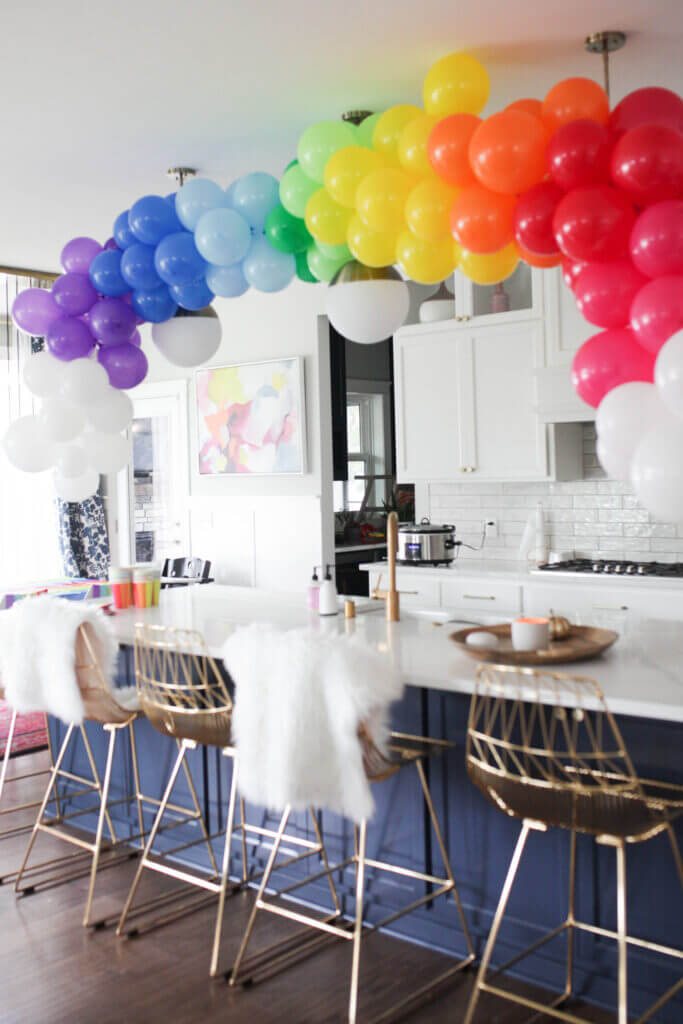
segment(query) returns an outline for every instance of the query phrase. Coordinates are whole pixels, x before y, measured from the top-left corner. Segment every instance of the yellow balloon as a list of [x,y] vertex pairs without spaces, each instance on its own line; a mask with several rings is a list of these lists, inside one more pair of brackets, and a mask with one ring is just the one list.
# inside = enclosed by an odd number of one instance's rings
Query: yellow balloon
[[396,163],[398,159],[398,145],[399,139],[404,129],[410,122],[424,112],[418,107],[411,104],[401,104],[390,108],[381,115],[376,124],[373,133],[373,145],[375,150],[391,162]]
[[358,145],[352,145],[340,149],[328,159],[325,169],[325,185],[332,198],[338,203],[346,207],[355,208],[356,191],[361,181],[370,173],[384,166],[384,162],[379,154],[368,148]]
[[358,187],[356,194],[356,207],[361,220],[372,230],[396,234],[404,225],[404,215],[406,200],[417,182],[402,170],[395,168],[383,168],[368,175]]
[[498,283],[512,274],[516,268],[520,258],[513,242],[495,252],[487,254],[477,254],[461,249],[457,259],[458,268],[466,276],[477,284],[486,285]]
[[418,238],[409,230],[405,230],[398,236],[396,251],[397,261],[408,277],[419,283],[429,284],[441,281],[454,272],[457,256],[452,239],[448,238],[438,242],[426,242]]
[[424,81],[423,92],[424,106],[427,113],[442,118],[455,113],[479,114],[486,104],[490,91],[490,80],[485,67],[475,58],[466,53],[454,53],[436,62],[429,70]]
[[430,133],[441,118],[427,114],[421,114],[405,126],[399,139],[397,152],[399,161],[403,168],[417,177],[436,177],[428,157],[427,144]]
[[435,242],[450,237],[450,211],[458,191],[450,187],[435,176],[418,184],[410,194],[406,202],[405,217],[408,226],[416,237],[428,242]]
[[382,267],[392,265],[396,258],[396,233],[372,231],[365,225],[358,214],[353,214],[347,232],[347,243],[352,254],[360,263],[370,267]]
[[346,233],[351,215],[351,211],[335,202],[325,188],[321,188],[311,196],[307,203],[305,211],[305,222],[309,232],[316,240],[329,245],[343,245],[346,241]]

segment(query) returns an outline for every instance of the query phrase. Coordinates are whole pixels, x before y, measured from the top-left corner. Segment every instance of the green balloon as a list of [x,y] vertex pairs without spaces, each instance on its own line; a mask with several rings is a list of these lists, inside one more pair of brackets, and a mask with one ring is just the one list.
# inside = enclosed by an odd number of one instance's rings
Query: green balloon
[[309,247],[307,251],[307,258],[308,268],[318,281],[322,281],[327,282],[331,281],[339,269],[349,260],[346,256],[335,260],[325,257],[315,244]]
[[315,243],[322,255],[329,259],[336,261],[342,259],[346,262],[352,259],[353,257],[347,244],[335,245],[330,245],[316,240]]
[[295,255],[296,264],[296,273],[298,278],[302,281],[308,283],[318,283],[318,279],[312,273],[308,266],[307,251],[299,252]]
[[287,212],[293,216],[302,219],[309,199],[319,188],[318,184],[310,179],[303,171],[297,161],[285,173],[280,181],[279,192],[280,202]]
[[358,144],[371,149],[373,148],[373,133],[378,120],[382,116],[382,112],[378,112],[367,117],[357,126],[357,138]]
[[273,248],[282,253],[293,254],[304,250],[311,244],[311,237],[303,220],[292,216],[281,204],[271,210],[265,221],[265,231],[266,237]]
[[327,121],[321,121],[312,125],[304,131],[299,140],[297,153],[300,166],[304,173],[311,179],[321,185],[324,184],[324,176],[325,166],[328,160],[337,150],[356,143],[357,136],[350,126],[343,122]]
[[286,166],[283,172],[283,174],[293,166],[298,164],[298,160],[295,158],[289,162]]

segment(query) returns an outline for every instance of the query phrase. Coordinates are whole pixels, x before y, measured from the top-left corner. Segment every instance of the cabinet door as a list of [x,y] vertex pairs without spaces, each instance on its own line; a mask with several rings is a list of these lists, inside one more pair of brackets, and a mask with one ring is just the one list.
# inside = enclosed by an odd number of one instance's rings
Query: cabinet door
[[513,323],[533,317],[542,317],[544,309],[543,294],[543,271],[531,267],[520,261],[514,273],[504,281],[496,285],[477,285],[456,270],[455,277],[455,312],[457,321],[475,321],[480,325]]
[[465,466],[472,478],[515,479],[529,480],[547,478],[549,472],[548,461],[547,427],[539,421],[537,410],[537,382],[535,371],[543,361],[543,343],[542,324],[532,321],[526,323],[484,327],[461,334],[461,375],[468,383],[463,386],[462,443]]
[[403,329],[394,338],[395,406],[396,413],[397,480],[411,482],[421,479],[454,479],[460,476],[460,468],[463,464],[460,441],[461,435],[458,360],[458,335],[453,328],[437,325],[431,329]]
[[560,267],[544,271],[547,276],[544,282],[546,328],[546,358],[548,367],[557,366],[566,367],[570,365],[577,350],[586,340],[597,332],[598,328],[590,324],[582,317],[577,308],[573,293],[564,283]]

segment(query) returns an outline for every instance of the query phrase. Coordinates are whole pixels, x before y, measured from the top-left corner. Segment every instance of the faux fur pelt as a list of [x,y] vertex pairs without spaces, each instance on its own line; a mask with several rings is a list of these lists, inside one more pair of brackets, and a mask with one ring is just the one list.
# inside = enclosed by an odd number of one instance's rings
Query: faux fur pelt
[[76,653],[76,631],[83,622],[92,626],[93,646],[105,679],[110,687],[116,662],[117,646],[104,613],[98,608],[54,597],[42,596],[23,599],[9,610],[0,613],[0,683],[10,706],[20,712],[45,711],[68,723],[81,724],[84,710],[75,669]]
[[388,737],[388,711],[390,703],[401,695],[402,686],[387,659],[352,637],[313,634],[310,630],[279,631],[267,626],[253,625],[237,629],[227,640],[223,653],[224,663],[235,684],[234,736],[238,754],[240,791],[247,800],[279,812],[289,803],[297,810],[312,806],[330,809],[358,822],[373,815],[374,804],[363,766],[361,746],[357,734],[359,724],[365,723],[380,750]]

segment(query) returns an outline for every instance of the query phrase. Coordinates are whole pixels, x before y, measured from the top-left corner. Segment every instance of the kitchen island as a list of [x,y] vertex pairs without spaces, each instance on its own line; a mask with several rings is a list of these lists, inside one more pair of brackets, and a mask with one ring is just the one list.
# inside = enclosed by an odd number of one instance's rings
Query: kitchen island
[[[466,776],[464,754],[469,698],[474,686],[476,662],[455,648],[449,638],[455,616],[443,610],[404,609],[400,623],[386,623],[383,605],[359,600],[356,619],[319,618],[306,610],[303,596],[213,585],[162,592],[160,608],[118,613],[111,621],[121,648],[120,683],[133,682],[132,647],[136,620],[202,631],[211,654],[219,658],[225,639],[236,626],[258,621],[282,627],[354,634],[391,659],[405,684],[404,696],[394,707],[394,728],[450,740],[455,746],[429,765],[430,784],[469,922],[479,947],[488,931],[519,825],[488,804]],[[645,777],[681,783],[683,779],[683,628],[676,622],[626,617],[618,643],[600,658],[574,667],[577,673],[597,680],[615,714],[638,771]],[[552,830],[532,838],[509,903],[497,950],[498,963],[514,955],[564,918],[566,911],[566,880],[569,869],[568,834]],[[682,946],[683,899],[667,838],[629,848],[628,921],[632,934],[672,945]],[[377,812],[369,833],[369,853],[429,872],[440,867],[438,853],[427,828],[415,777],[401,772],[396,778],[376,788]],[[584,919],[610,929],[615,919],[614,852],[579,836],[577,868],[577,914]],[[590,934],[579,934],[575,946],[575,988],[585,998],[607,1006],[615,1006],[616,957],[612,945]],[[452,907],[442,901],[402,920],[395,934],[461,955],[465,946]],[[196,750],[190,761],[212,832],[222,828],[230,767],[217,751]],[[676,980],[676,968],[664,958],[638,950],[629,957],[632,1012],[639,1013]],[[166,781],[175,747],[144,720],[137,724],[143,790],[156,797]],[[420,883],[394,876],[372,880],[367,915],[372,921],[420,895]],[[564,979],[564,939],[540,949],[519,967],[521,977],[561,989]],[[321,822],[330,854],[341,859],[354,841],[350,824],[335,815],[322,811]],[[131,793],[130,765],[121,757],[111,786],[114,800]],[[326,905],[325,884],[313,882],[301,892],[309,904]],[[683,1004],[674,1000],[653,1019],[670,1024],[683,1018]],[[114,823],[135,832],[134,805],[121,805]],[[248,807],[248,818],[259,823],[277,820],[261,808]],[[266,850],[255,844],[249,847],[252,861],[262,864]],[[296,827],[308,838],[309,824],[304,814],[296,818]],[[101,730],[91,729],[92,741],[103,755]],[[238,844],[234,843],[234,874],[239,873]],[[194,864],[202,865],[202,847],[196,847]],[[344,895],[352,890],[343,882]]]

